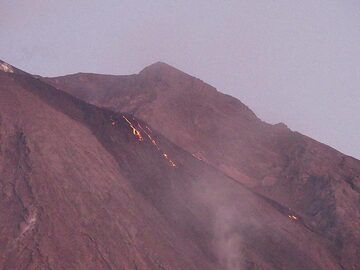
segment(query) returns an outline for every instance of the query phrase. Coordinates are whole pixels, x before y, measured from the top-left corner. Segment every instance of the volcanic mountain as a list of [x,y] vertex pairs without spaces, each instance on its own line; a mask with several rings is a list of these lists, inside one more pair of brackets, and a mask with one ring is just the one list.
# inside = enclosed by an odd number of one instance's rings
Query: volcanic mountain
[[0,61],[0,269],[219,269],[358,269],[360,264],[360,195],[360,162],[312,139],[290,130],[284,124],[270,125],[262,121],[247,107],[235,98],[223,94],[207,84],[164,63],[156,63],[133,75],[119,76],[82,73],[54,78],[44,78],[26,73]]

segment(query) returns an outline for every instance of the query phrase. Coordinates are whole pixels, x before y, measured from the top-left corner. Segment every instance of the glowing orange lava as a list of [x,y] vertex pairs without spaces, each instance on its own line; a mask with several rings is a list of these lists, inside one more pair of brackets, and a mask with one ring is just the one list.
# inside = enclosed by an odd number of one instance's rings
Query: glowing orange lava
[[133,134],[139,141],[143,141],[143,138],[139,130],[136,129],[128,119],[124,116],[123,117],[130,126],[132,128]]
[[[156,147],[159,151],[160,149],[156,142],[146,130],[139,124],[138,124],[139,126],[147,136],[153,145],[156,146]],[[152,131],[146,126],[146,129],[150,132]]]
[[[161,151],[161,150],[156,141],[152,137],[149,133],[151,133],[151,129],[147,126],[145,126],[146,130],[139,124],[141,123],[137,123],[139,128],[144,132],[151,142],[157,149],[157,150],[162,152],[162,154],[163,157],[168,161],[170,166],[172,167],[176,167],[176,165],[174,161],[169,158],[167,154]],[[140,133],[124,115],[123,117],[128,123],[132,128],[133,130],[134,135],[139,137],[139,135],[141,139],[140,139],[142,142],[143,138]]]
[[288,216],[291,220],[296,221],[298,220],[298,217],[294,215],[288,215]]
[[170,166],[175,167],[176,167],[176,164],[170,159],[166,153],[163,153],[164,158],[169,162]]
[[157,144],[155,140],[151,139],[151,141],[156,147],[157,145]]
[[175,167],[176,167],[176,164],[171,160],[169,160],[170,166]]

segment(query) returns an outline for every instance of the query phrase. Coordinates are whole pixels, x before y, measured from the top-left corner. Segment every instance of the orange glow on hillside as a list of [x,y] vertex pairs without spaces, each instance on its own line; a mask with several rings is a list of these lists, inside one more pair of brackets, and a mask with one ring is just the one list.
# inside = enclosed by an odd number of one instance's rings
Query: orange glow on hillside
[[125,120],[129,125],[132,128],[133,134],[136,138],[137,136],[137,138],[139,141],[143,141],[143,138],[139,130],[137,130],[129,120],[124,116],[123,117]]
[[[137,125],[139,128],[140,129],[135,128],[135,127],[128,118],[123,115],[123,119],[127,122],[132,129],[133,134],[139,141],[143,141],[144,139],[139,130],[139,129],[143,130],[141,131],[146,134],[152,144],[156,147],[158,151],[161,151],[162,155],[167,161],[171,167],[176,167],[176,165],[174,161],[170,159],[167,153],[163,152],[160,148],[158,144],[155,140],[150,134],[151,130],[149,127],[145,126],[147,130],[147,131],[139,124],[141,123],[137,123]],[[116,122],[112,121],[113,125],[115,125],[115,123]]]
[[299,218],[297,216],[293,215],[288,215],[289,219],[295,221],[297,221]]

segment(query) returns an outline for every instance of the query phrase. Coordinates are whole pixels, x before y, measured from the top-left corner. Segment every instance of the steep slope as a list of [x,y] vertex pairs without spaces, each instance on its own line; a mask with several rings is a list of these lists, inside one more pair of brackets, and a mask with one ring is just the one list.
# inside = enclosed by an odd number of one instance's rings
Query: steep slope
[[[121,147],[120,144],[136,145],[131,130],[124,120],[115,128],[110,120],[112,113],[99,110],[55,90],[28,76],[0,73],[0,134],[1,152],[0,167],[1,171],[0,182],[1,187],[0,216],[0,269],[205,269],[213,267],[201,256],[191,240],[184,239],[174,230],[159,212],[139,192],[135,191],[126,175],[126,171],[120,169],[117,160],[108,152],[98,136],[107,131],[108,147]],[[124,147],[126,162],[133,163],[132,158],[142,155]]]
[[[0,217],[0,269],[237,269],[241,267],[247,269],[341,269],[337,260],[333,258],[327,242],[310,230],[303,222],[289,219],[295,212],[257,194],[203,162],[198,160],[154,131],[145,123],[130,116],[96,108],[59,91],[24,73],[0,72],[0,156],[1,184]],[[307,245],[310,241],[315,250],[309,250]]]
[[[88,102],[120,112],[126,112],[146,122],[172,142],[190,153],[197,159],[220,171],[255,192],[262,195],[265,199],[280,205],[297,213],[296,220],[300,220],[303,225],[315,234],[323,241],[342,269],[357,269],[360,264],[360,215],[359,211],[360,171],[360,162],[296,132],[290,131],[284,124],[270,125],[259,120],[254,113],[238,100],[218,92],[212,87],[164,63],[156,63],[146,68],[138,74],[126,76],[116,76],[89,74],[78,74],[55,78],[44,78],[43,80]],[[298,245],[305,245],[310,243],[300,239]],[[295,218],[289,215],[290,220]]]
[[[289,215],[297,215],[294,211],[254,193],[210,166],[196,159],[158,134],[144,123],[127,114],[118,114],[89,105],[55,89],[24,73],[0,72],[1,157],[0,162],[1,175],[0,226],[0,269],[237,269],[241,267],[247,269],[340,269],[338,262],[333,258],[327,243],[300,221],[290,220]],[[310,241],[315,249],[310,251],[307,246]]]

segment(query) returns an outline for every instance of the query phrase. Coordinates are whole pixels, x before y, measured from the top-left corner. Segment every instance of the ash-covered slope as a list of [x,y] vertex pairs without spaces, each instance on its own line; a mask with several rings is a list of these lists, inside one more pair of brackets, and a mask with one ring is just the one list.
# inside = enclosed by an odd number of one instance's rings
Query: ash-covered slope
[[[154,179],[139,165],[148,166],[146,162],[155,162],[166,180],[171,172],[167,162],[145,142],[140,146],[128,123],[119,115],[90,106],[27,75],[0,72],[0,191],[0,269],[214,269],[193,241],[182,236],[156,208],[151,201],[135,189],[136,185],[131,180],[136,174],[143,176],[145,182]],[[118,151],[117,157],[112,153]]]
[[206,163],[195,158],[159,134],[147,124],[128,114],[117,113],[87,104],[56,89],[25,73],[0,72],[0,221],[0,269],[242,269],[341,269],[338,258],[334,258],[328,241],[313,231],[301,220],[296,212],[247,188]]
[[[173,144],[145,123],[128,114],[116,113],[87,104],[58,90],[23,72],[0,72],[0,221],[0,269],[241,269],[342,269],[325,240],[311,230],[301,220],[287,218],[297,217],[297,213],[244,187],[237,182]],[[312,243],[313,250],[308,249],[308,243]]]
[[[290,130],[283,124],[273,125],[266,124],[257,118],[254,113],[238,100],[223,94],[200,80],[190,76],[164,63],[156,63],[146,68],[138,74],[126,76],[116,76],[89,74],[78,74],[54,78],[44,78],[43,80],[88,102],[120,112],[127,112],[146,122],[175,144],[192,154],[194,158],[215,168],[250,189],[270,200],[274,205],[278,204],[297,213],[294,218],[290,213],[288,219],[299,222],[318,238],[317,243],[330,252],[337,264],[327,269],[357,269],[360,264],[360,215],[359,211],[360,171],[360,162],[312,139]],[[307,247],[313,255],[318,250],[312,246],[314,242],[298,236],[297,245]],[[269,243],[258,244],[262,238],[255,243],[268,248],[261,257],[270,253]],[[277,269],[294,269],[289,266],[280,268],[278,264]],[[286,255],[276,259],[280,263]],[[241,243],[247,242],[242,238]]]

